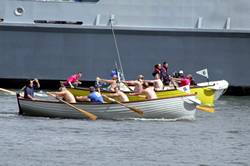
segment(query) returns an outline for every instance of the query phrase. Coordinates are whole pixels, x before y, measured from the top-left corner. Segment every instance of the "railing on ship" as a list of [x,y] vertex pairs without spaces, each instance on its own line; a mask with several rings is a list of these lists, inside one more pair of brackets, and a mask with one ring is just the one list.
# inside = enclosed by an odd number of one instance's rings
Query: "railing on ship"
[[21,1],[31,1],[46,2],[97,2],[100,0],[18,0]]
[[47,24],[70,24],[77,25],[81,25],[84,23],[81,21],[60,21],[56,20],[58,21],[54,21],[40,20],[34,20],[34,23]]

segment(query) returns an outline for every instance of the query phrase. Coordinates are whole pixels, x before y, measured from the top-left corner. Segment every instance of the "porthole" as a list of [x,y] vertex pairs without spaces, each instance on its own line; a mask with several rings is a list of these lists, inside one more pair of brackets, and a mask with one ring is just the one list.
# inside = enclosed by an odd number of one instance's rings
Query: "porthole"
[[24,9],[21,7],[19,7],[15,9],[14,14],[17,16],[22,16],[24,12]]

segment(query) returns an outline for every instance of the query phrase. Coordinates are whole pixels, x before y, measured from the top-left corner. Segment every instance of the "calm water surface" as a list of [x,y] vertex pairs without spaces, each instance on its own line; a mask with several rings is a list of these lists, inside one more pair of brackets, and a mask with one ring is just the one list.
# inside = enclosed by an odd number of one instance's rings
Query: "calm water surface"
[[0,93],[0,160],[0,165],[7,166],[19,166],[42,165],[54,166],[57,165],[63,166],[76,165],[106,165],[110,166],[125,165],[145,165],[149,166],[154,165],[199,165],[203,166],[224,165],[240,165],[245,166],[250,165],[250,97],[233,97],[223,96],[216,104],[216,113],[211,113],[197,112],[196,120],[192,121],[166,121],[162,120],[150,121],[141,120],[119,121],[110,121],[98,120],[94,122],[86,120],[60,119],[55,119],[17,116],[18,109],[15,97]]

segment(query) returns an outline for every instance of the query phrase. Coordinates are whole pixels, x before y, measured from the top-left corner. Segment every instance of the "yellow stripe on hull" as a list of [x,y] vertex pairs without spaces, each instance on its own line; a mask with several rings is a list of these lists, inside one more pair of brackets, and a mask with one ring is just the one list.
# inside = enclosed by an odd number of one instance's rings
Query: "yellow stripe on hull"
[[[213,107],[214,105],[214,99],[215,91],[206,86],[207,87],[194,87],[190,89],[190,93],[192,94],[196,94],[198,100],[199,99],[201,101],[201,105],[203,105]],[[179,90],[164,90],[162,91],[156,91],[158,98],[173,97],[184,95],[187,93]],[[78,89],[68,88],[69,91],[75,96],[87,96],[89,93],[88,89]],[[136,101],[143,100],[146,98],[143,96],[132,96],[128,94],[130,93],[125,93],[127,94],[130,101]],[[101,92],[106,95],[110,93],[111,92],[103,91]],[[117,101],[117,98],[116,99]]]

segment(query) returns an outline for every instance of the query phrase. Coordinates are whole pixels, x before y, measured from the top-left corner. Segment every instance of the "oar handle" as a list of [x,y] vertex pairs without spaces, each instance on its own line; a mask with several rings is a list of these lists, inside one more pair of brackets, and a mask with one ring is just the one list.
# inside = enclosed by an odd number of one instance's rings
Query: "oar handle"
[[16,95],[16,92],[12,91],[2,88],[0,88],[0,91],[6,92],[11,94],[12,95]]

